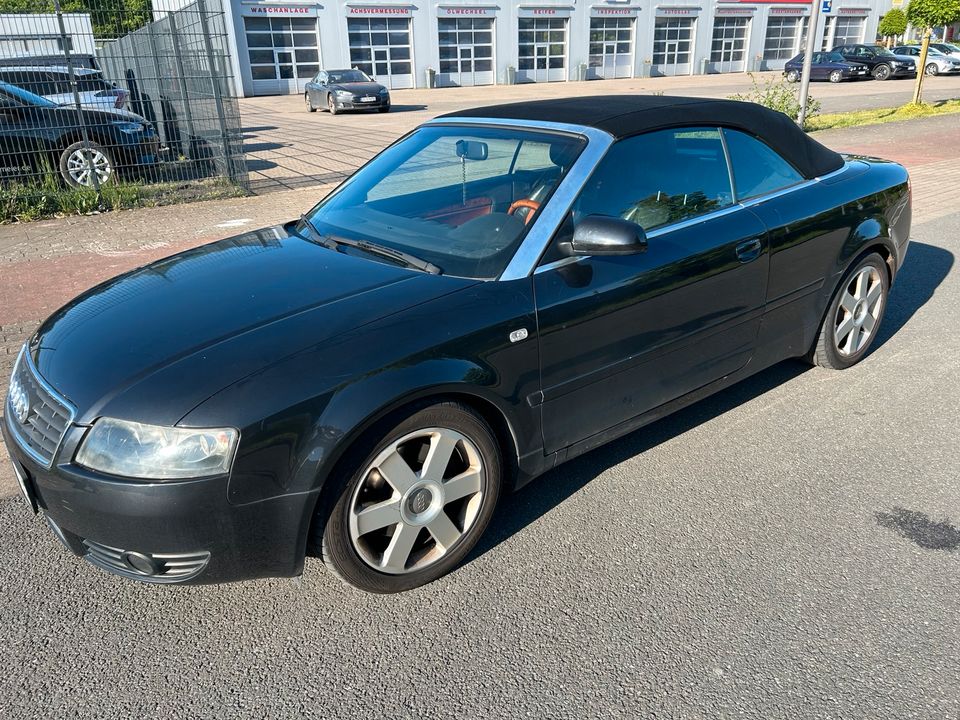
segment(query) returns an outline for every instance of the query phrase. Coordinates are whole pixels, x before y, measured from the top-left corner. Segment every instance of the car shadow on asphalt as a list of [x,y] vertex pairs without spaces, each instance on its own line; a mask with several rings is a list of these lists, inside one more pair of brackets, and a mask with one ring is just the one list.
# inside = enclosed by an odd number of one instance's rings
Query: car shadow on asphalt
[[920,242],[911,242],[903,267],[898,274],[890,294],[887,306],[878,335],[871,349],[871,353],[881,347],[903,327],[921,307],[931,299],[937,288],[946,277],[954,264],[954,254],[944,248]]
[[[501,503],[489,527],[467,561],[481,556],[547,513],[608,469],[717,417],[795,378],[812,368],[801,360],[789,360],[778,364],[654,423],[566,463],[536,479]],[[888,307],[873,352],[903,327],[932,296],[953,265],[954,255],[941,247],[915,242],[910,247],[908,258],[898,276],[888,301]],[[878,523],[891,527],[910,539],[923,536],[898,529],[905,523],[912,528],[921,526],[914,517],[889,516],[882,519],[878,513]],[[938,526],[932,532],[937,538],[944,534]]]

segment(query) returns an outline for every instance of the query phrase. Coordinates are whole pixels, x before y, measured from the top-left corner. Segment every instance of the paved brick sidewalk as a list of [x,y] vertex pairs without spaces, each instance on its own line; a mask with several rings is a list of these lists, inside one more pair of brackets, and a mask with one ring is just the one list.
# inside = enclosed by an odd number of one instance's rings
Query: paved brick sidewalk
[[[276,192],[261,196],[69,218],[0,227],[0,397],[4,397],[15,353],[41,320],[79,292],[119,273],[185,249],[251,229],[295,218],[320,198],[332,185]],[[960,123],[955,115],[866,128],[819,133],[818,139],[837,150],[886,157],[904,163],[910,170],[913,182],[915,222],[932,220],[960,210],[960,163],[943,155],[960,145]],[[0,497],[14,492],[11,472],[0,462]]]

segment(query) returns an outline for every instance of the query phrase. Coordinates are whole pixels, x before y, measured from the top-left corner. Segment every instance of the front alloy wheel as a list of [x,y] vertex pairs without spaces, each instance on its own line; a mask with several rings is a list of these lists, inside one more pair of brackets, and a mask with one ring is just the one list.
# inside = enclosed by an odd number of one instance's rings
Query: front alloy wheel
[[871,253],[859,261],[845,277],[829,307],[810,359],[817,365],[834,369],[843,369],[856,363],[863,358],[876,336],[885,310],[889,286],[889,278],[886,264],[878,254]]
[[337,115],[338,111],[334,98],[332,94],[328,94],[327,99],[327,104],[328,110],[331,115]]
[[313,105],[308,92],[305,92],[304,96],[306,108],[308,112],[312,113],[316,112],[316,108]]
[[797,83],[800,79],[800,73],[795,70],[791,70],[786,73],[786,80],[791,83]]
[[939,68],[936,63],[930,63],[926,66],[925,71],[928,76],[936,76],[939,72]]
[[875,79],[882,81],[889,79],[891,73],[891,69],[888,65],[884,64],[880,64],[874,68],[873,75]]
[[841,82],[843,78],[842,71],[838,70],[835,70],[830,73],[829,78],[830,83],[837,83]]
[[[392,429],[366,458],[341,493],[328,517],[320,542],[325,563],[346,582],[372,592],[397,592],[425,584],[452,570],[466,556],[488,524],[499,494],[501,470],[500,451],[487,424],[470,409],[456,403],[442,403],[423,409]],[[323,523],[322,511],[318,511],[318,520]]]
[[61,175],[68,184],[75,187],[94,187],[94,174],[98,185],[104,185],[112,179],[114,172],[114,164],[110,155],[106,148],[94,142],[77,142],[65,149],[61,154],[59,164]]

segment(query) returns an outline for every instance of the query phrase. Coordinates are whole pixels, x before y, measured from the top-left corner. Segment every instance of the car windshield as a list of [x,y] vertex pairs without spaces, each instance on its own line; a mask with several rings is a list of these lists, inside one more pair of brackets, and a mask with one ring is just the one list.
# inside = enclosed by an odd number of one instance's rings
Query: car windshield
[[52,108],[58,107],[56,103],[50,101],[45,98],[28,91],[20,87],[4,82],[0,82],[0,91],[15,98],[20,101],[27,104],[41,107]]
[[838,52],[829,52],[823,53],[820,57],[820,63],[840,63],[845,62],[844,57]]
[[877,56],[886,57],[894,57],[894,53],[887,49],[882,47],[877,47],[875,46],[871,48]]
[[363,72],[355,68],[350,70],[334,70],[328,72],[329,83],[348,83],[369,82],[372,80]]
[[581,136],[518,129],[436,125],[420,128],[373,159],[333,194],[322,201],[307,214],[315,231],[333,238],[371,242],[405,252],[431,262],[446,274],[480,279],[495,278],[505,269],[531,222],[580,153],[586,142]]

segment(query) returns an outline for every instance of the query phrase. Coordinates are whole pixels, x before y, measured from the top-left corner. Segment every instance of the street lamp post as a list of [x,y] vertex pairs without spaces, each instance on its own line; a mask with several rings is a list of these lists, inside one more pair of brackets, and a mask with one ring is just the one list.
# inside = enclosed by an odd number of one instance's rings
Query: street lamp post
[[828,9],[832,0],[812,0],[812,10],[803,62],[800,89],[800,108],[796,122],[803,128],[807,112],[808,98],[812,59],[813,55],[816,51],[817,32],[821,13],[822,5]]

